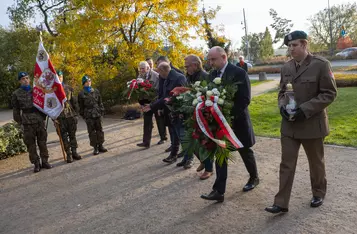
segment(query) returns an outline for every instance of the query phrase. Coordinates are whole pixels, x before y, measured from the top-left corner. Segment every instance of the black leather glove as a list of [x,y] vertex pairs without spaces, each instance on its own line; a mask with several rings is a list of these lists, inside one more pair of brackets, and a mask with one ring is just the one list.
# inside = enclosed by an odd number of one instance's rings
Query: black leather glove
[[288,121],[291,121],[289,117],[289,115],[286,110],[282,105],[280,108],[280,113],[282,117]]
[[299,108],[298,108],[294,110],[295,112],[295,113],[292,119],[294,119],[294,121],[302,121],[306,119],[304,112]]

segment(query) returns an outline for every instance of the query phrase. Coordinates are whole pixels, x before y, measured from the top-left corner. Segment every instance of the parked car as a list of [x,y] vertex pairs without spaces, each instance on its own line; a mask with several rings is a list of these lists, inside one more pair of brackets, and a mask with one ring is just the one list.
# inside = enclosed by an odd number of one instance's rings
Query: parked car
[[352,55],[357,53],[357,47],[349,47],[351,48],[347,48],[337,53],[336,56],[342,57],[345,58],[351,57]]

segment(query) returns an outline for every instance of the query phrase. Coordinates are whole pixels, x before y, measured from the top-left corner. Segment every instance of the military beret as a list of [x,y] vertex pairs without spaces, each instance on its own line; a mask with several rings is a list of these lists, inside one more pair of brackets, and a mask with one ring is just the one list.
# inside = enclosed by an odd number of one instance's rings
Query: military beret
[[85,74],[82,78],[82,84],[83,86],[86,82],[92,80],[86,75]]
[[307,34],[303,31],[294,31],[288,34],[284,37],[284,44],[287,45],[288,45],[288,42],[299,39],[306,39],[307,41],[308,37]]
[[60,70],[58,70],[56,71],[58,76],[63,76],[63,72]]
[[28,76],[28,73],[24,72],[19,72],[18,75],[18,80],[19,80],[24,77]]

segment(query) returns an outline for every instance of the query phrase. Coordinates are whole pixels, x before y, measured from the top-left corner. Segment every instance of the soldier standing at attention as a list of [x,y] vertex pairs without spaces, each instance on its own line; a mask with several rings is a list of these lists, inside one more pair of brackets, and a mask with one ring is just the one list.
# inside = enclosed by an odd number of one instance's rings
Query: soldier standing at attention
[[[282,117],[281,128],[281,142],[282,152],[279,177],[279,190],[275,197],[274,204],[264,209],[268,212],[273,213],[288,212],[288,208],[298,156],[300,146],[302,145],[308,158],[312,191],[311,207],[317,207],[323,204],[323,200],[326,193],[326,178],[324,156],[324,138],[329,134],[328,119],[326,109],[335,99],[337,94],[337,90],[330,64],[326,59],[318,56],[311,55],[307,50],[308,42],[306,33],[302,31],[295,31],[285,36],[284,40],[284,44],[288,46],[291,55],[293,59],[289,61],[283,66],[281,70],[280,91],[278,97],[278,103]],[[286,109],[287,99],[285,94],[290,85],[292,87],[296,104],[295,113],[288,113]]]
[[82,91],[78,95],[78,101],[80,110],[79,112],[85,121],[87,125],[88,135],[89,133],[90,144],[94,149],[93,154],[97,155],[101,152],[107,152],[108,150],[103,147],[104,139],[104,134],[102,126],[102,117],[104,113],[104,108],[100,94],[98,90],[91,87],[91,80],[86,74],[82,79],[82,84],[84,87]]
[[67,163],[71,163],[75,160],[80,160],[82,157],[77,153],[78,143],[77,145],[76,134],[78,121],[77,114],[78,110],[78,106],[74,96],[74,92],[73,88],[68,85],[63,83],[63,72],[58,70],[57,74],[66,94],[67,101],[65,102],[63,110],[57,119],[60,128],[60,132],[63,143],[67,157]]
[[[12,95],[13,117],[16,122],[21,125],[23,129],[23,133],[24,143],[26,144],[29,155],[30,162],[34,165],[34,172],[36,173],[40,171],[42,166],[42,168],[50,169],[52,167],[48,162],[49,155],[46,143],[47,141],[47,132],[45,128],[45,119],[46,115],[41,112],[33,106],[33,98],[32,89],[30,85],[30,78],[26,72],[20,72],[18,75],[18,79],[21,85]],[[36,147],[36,141],[40,151],[40,158],[38,155]],[[39,162],[41,157],[42,164]]]

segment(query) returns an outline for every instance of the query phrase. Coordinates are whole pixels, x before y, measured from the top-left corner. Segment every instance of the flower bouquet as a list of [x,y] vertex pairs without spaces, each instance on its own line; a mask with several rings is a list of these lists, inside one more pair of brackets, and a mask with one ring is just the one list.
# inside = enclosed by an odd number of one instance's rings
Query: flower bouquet
[[288,83],[286,86],[286,92],[284,93],[286,102],[285,108],[287,112],[289,115],[289,120],[292,121],[293,121],[292,117],[293,118],[296,111],[295,111],[297,107],[296,101],[295,101],[293,88],[291,83]]
[[149,80],[145,80],[141,78],[137,78],[127,82],[127,88],[124,92],[128,100],[131,99],[138,100],[141,105],[147,104],[156,99],[157,95],[157,92],[153,85]]
[[197,153],[203,162],[206,158],[216,159],[219,165],[222,165],[224,161],[228,160],[231,156],[231,152],[239,148],[243,147],[242,143],[238,140],[230,126],[232,118],[231,113],[234,95],[237,90],[236,86],[232,85],[223,85],[220,77],[213,79],[213,82],[207,83],[207,81],[198,81],[192,85],[191,89],[181,93],[172,99],[172,105],[174,109],[188,117],[185,122],[185,139],[182,143],[183,150],[187,151],[188,154]]

